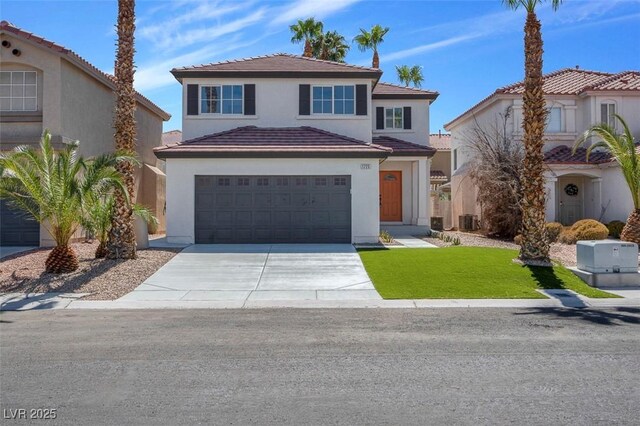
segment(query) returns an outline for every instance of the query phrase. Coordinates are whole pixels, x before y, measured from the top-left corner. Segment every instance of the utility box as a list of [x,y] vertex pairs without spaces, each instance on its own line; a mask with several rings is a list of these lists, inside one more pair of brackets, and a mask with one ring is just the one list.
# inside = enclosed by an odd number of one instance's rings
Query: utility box
[[608,273],[638,273],[638,245],[634,243],[609,240],[595,241],[577,241],[577,269],[597,274]]

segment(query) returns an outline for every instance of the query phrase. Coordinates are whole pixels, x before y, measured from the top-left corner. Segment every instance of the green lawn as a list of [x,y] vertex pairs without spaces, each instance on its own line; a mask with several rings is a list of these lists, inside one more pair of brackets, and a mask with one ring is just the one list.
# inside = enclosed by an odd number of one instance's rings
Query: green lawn
[[358,251],[366,269],[375,287],[384,299],[461,298],[473,299],[490,298],[546,298],[535,289],[569,289],[589,297],[596,298],[619,297],[588,286],[566,268],[559,266],[552,268],[528,267],[517,264],[512,261],[517,255],[517,251],[497,248],[473,247],[449,247],[433,249],[363,249]]

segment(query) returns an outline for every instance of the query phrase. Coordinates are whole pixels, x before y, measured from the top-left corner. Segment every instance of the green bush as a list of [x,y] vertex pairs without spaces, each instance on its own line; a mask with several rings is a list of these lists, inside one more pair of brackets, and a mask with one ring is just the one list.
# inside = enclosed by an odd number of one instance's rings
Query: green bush
[[564,227],[561,223],[555,222],[550,222],[552,223],[547,223],[545,226],[548,239],[550,243],[556,242],[557,241],[560,234],[564,229]]
[[607,225],[608,231],[609,229],[609,234],[611,237],[619,239],[623,229],[625,225],[625,222],[614,220]]
[[571,245],[576,244],[577,240],[578,240],[576,232],[571,230],[565,229],[559,234],[557,241],[558,242],[564,244]]
[[591,219],[585,219],[577,222],[571,227],[571,231],[575,232],[578,240],[601,240],[606,239],[609,234],[609,231],[605,225],[595,220]]

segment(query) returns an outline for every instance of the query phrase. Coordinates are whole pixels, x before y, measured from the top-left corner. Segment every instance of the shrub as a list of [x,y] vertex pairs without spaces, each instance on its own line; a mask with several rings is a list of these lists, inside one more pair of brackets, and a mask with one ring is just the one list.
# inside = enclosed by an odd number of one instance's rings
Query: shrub
[[545,226],[548,239],[549,242],[552,243],[557,241],[560,234],[564,229],[563,225],[561,223],[555,222],[550,222],[552,223],[547,223]]
[[385,243],[391,243],[393,242],[393,238],[389,233],[388,231],[384,230],[383,229],[380,233],[379,237],[382,242]]
[[558,237],[557,241],[563,244],[571,245],[576,244],[577,240],[578,240],[576,232],[571,230],[563,229],[565,230],[561,231]]
[[518,245],[521,245],[522,243],[522,236],[523,235],[519,234],[514,237],[514,243]]
[[608,231],[609,229],[609,234],[611,237],[619,239],[621,235],[623,229],[625,225],[625,222],[624,222],[616,220],[611,222],[607,225]]
[[585,219],[577,222],[571,227],[571,231],[575,232],[578,240],[601,240],[606,239],[609,234],[609,231],[605,225],[595,220],[591,219]]

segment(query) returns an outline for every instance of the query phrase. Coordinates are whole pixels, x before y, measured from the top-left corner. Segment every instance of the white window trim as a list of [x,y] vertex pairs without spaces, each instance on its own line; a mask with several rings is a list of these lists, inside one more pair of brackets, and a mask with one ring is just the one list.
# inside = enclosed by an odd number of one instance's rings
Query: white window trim
[[[391,131],[412,130],[410,129],[404,129],[404,106],[385,106],[384,109],[384,130]],[[387,118],[386,114],[388,109],[392,109],[395,113],[395,109],[401,109],[402,119],[400,127],[395,127],[395,115],[394,113],[393,115],[393,119],[394,127],[387,127]]]
[[[356,89],[355,85],[351,84],[336,84],[332,85],[312,85],[311,87],[310,106],[311,116],[324,116],[347,117],[351,117],[356,115]],[[347,87],[348,86],[353,87],[354,96],[353,103],[353,113],[348,114],[344,113],[340,114],[335,113],[335,107],[334,103],[336,99],[335,96],[335,86]],[[331,89],[331,112],[314,113],[313,108],[313,101],[314,103],[313,90],[315,88],[328,88],[329,86]]]
[[[198,87],[198,115],[213,117],[237,117],[244,116],[244,100],[245,96],[243,84],[199,84]],[[222,105],[224,98],[222,97],[219,99],[220,103],[220,112],[216,113],[206,112],[202,112],[202,87],[219,87],[221,96],[222,94],[222,86],[240,86],[242,89],[241,105],[242,111],[241,113],[234,113],[224,114],[222,111]]]
[[[2,72],[6,72],[10,73],[10,80],[9,84],[4,84],[0,83],[0,86],[9,86],[9,97],[1,97],[10,99],[9,103],[10,108],[6,110],[0,109],[1,111],[6,112],[35,112],[39,110],[38,99],[38,76],[37,71],[31,70],[2,70]],[[35,99],[35,109],[25,109],[17,110],[11,109],[11,99],[13,99],[11,87],[13,86],[11,82],[13,73],[23,73],[23,86],[27,87],[26,86],[25,79],[27,73],[31,73],[35,74],[35,84],[28,84],[31,86],[35,86],[35,96],[22,96],[23,104],[25,99]]]

